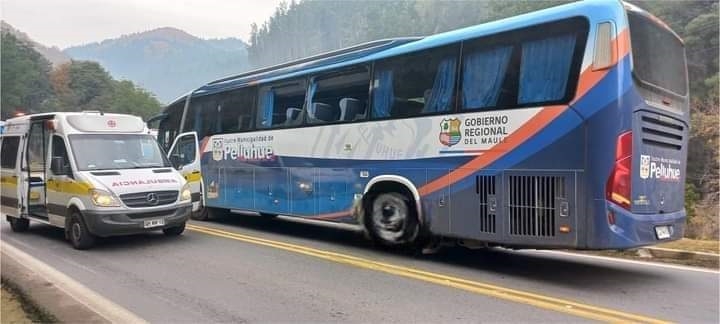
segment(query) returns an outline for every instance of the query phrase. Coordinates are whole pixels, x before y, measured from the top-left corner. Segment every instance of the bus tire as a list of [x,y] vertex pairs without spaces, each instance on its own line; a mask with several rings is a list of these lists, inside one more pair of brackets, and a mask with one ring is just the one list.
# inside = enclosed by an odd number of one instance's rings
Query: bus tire
[[88,229],[82,218],[82,215],[77,211],[72,211],[69,222],[68,235],[70,242],[75,249],[81,250],[85,250],[90,248],[95,245],[96,238]]
[[164,235],[169,236],[177,236],[181,235],[184,232],[186,225],[185,221],[182,224],[177,226],[166,228],[162,230]]
[[384,246],[397,247],[405,247],[412,246],[418,237],[420,232],[420,225],[418,221],[417,211],[408,196],[397,192],[385,192],[374,195],[369,201],[363,220],[365,229],[372,240]]
[[202,206],[198,211],[192,212],[191,213],[191,218],[194,220],[202,221],[206,221],[210,219],[210,212],[208,207],[207,207]]
[[24,232],[28,230],[29,228],[29,220],[24,218],[19,218],[7,216],[7,220],[10,224],[11,228],[13,232]]

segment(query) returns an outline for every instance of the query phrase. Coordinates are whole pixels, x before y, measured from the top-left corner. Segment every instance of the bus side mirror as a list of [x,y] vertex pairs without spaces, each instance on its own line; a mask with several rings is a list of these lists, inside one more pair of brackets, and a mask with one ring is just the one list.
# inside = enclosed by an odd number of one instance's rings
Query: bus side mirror
[[52,157],[51,164],[51,171],[56,175],[69,175],[70,171],[65,167],[66,163],[66,162],[62,156],[54,156],[56,157]]

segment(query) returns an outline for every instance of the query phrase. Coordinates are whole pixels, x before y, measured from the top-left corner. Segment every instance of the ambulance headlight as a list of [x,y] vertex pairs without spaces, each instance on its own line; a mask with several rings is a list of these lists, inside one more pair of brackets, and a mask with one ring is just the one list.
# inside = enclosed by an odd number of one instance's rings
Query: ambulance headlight
[[92,198],[92,202],[97,206],[104,207],[119,207],[120,203],[116,197],[112,194],[106,191],[97,189],[91,189],[90,192]]
[[190,186],[187,182],[182,188],[180,196],[180,201],[187,201],[191,200],[191,193]]

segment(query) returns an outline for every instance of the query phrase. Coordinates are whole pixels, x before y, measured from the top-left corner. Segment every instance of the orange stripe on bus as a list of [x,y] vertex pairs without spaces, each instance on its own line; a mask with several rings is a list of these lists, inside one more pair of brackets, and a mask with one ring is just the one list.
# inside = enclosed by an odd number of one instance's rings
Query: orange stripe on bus
[[418,189],[421,196],[429,194],[445,187],[459,181],[493,162],[509,151],[515,148],[548,124],[565,110],[569,106],[551,106],[545,108],[535,115],[520,128],[508,136],[505,141],[496,145],[488,152],[475,158],[459,168],[452,171],[446,175],[436,179]]

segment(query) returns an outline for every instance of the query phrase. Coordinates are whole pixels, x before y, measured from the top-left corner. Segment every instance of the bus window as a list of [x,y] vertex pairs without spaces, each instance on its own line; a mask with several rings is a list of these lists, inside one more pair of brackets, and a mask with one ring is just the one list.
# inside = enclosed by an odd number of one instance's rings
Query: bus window
[[168,152],[175,138],[180,133],[180,125],[184,107],[185,101],[183,100],[168,107],[166,111],[167,113],[167,117],[160,121],[158,128],[158,135],[157,139],[161,146],[166,151]]
[[218,132],[218,117],[219,109],[216,95],[209,95],[191,99],[190,107],[189,107],[185,123],[184,130],[192,130],[196,132],[199,140],[202,140],[205,136],[210,136]]
[[[308,109],[308,123],[320,123],[340,121],[348,121],[361,120],[365,118],[368,98],[368,91],[370,80],[369,70],[365,67],[360,69],[335,75],[321,77],[317,78],[311,87],[311,103]],[[326,114],[320,117],[317,113],[322,111]]]
[[259,98],[257,122],[257,128],[262,129],[273,128],[291,125],[298,125],[301,121],[299,118],[305,99],[306,88],[304,80],[298,80],[293,82],[270,86],[262,87],[259,92]]
[[515,92],[505,87],[508,71],[508,64],[511,60],[513,46],[498,46],[493,48],[468,48],[468,50],[463,52],[462,89],[462,108],[466,110],[493,107],[498,106],[502,93]]
[[460,101],[462,110],[519,107],[552,103],[557,104],[566,103],[571,99],[579,73],[583,45],[587,34],[587,23],[579,19],[571,19],[564,21],[530,27],[525,29],[468,41],[463,45],[462,62],[461,92]]
[[541,103],[559,100],[566,96],[567,86],[575,49],[576,39],[576,34],[565,34],[567,35],[556,36],[528,41],[522,44],[522,62],[520,70],[518,97],[518,104]]
[[372,114],[374,118],[399,118],[450,111],[453,109],[458,47],[453,46],[448,48],[437,49],[383,61],[376,64],[373,86]]
[[224,133],[232,132],[246,131],[252,129],[252,121],[255,102],[255,94],[257,90],[254,88],[244,88],[232,92],[220,99],[218,119],[219,118],[220,131]]

